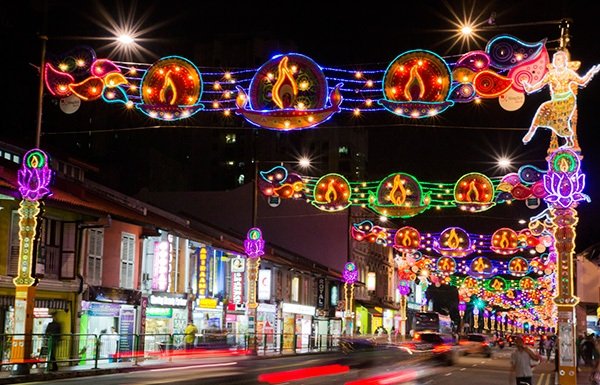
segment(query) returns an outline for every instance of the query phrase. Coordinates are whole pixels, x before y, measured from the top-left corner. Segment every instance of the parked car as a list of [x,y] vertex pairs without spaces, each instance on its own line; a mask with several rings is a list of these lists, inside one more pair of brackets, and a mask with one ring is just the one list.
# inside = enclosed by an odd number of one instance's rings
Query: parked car
[[483,355],[487,357],[491,357],[492,353],[491,347],[491,343],[487,335],[476,333],[471,333],[461,338],[459,343],[460,347],[460,350],[463,355],[472,354],[479,354]]

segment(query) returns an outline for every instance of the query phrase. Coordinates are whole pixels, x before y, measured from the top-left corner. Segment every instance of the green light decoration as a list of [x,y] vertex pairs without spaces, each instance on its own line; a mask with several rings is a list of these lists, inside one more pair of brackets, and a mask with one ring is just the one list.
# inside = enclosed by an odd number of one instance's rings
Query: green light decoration
[[[301,176],[304,187],[304,198],[313,205],[321,210],[329,212],[335,212],[343,210],[352,205],[370,209],[379,215],[383,215],[392,218],[406,218],[415,216],[431,208],[438,210],[449,208],[458,208],[468,212],[478,212],[486,210],[498,203],[511,204],[513,199],[497,199],[502,192],[497,189],[503,177],[490,177],[477,173],[469,173],[462,177],[456,182],[420,182],[414,176],[401,172],[389,175],[381,181],[375,181],[349,182],[344,176],[332,173],[321,177]],[[261,191],[265,196],[277,186],[274,181],[272,186],[261,186]],[[463,189],[455,187],[466,179],[467,189],[463,197],[458,196]],[[469,192],[469,187],[477,189],[477,193]]]

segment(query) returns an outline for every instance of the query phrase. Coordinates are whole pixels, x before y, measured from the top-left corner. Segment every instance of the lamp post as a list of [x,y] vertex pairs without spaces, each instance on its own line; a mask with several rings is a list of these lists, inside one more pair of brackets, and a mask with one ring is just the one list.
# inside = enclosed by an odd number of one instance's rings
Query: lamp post
[[244,246],[245,252],[248,257],[248,294],[247,301],[248,323],[248,329],[250,337],[248,349],[255,355],[257,351],[256,320],[258,303],[256,302],[257,296],[256,290],[258,278],[258,271],[260,263],[260,256],[264,255],[264,250],[265,242],[262,238],[262,233],[259,228],[253,227],[248,231],[246,240],[244,242]]
[[354,317],[353,311],[354,291],[354,284],[358,278],[358,270],[356,266],[353,262],[349,262],[345,264],[343,273],[344,285],[344,300],[345,302],[344,315],[346,335],[353,335],[354,331],[354,327],[353,323]]
[[400,295],[400,328],[401,336],[404,338],[406,335],[407,310],[407,298],[410,293],[410,287],[408,281],[401,280],[398,286],[398,288]]
[[37,249],[38,223],[37,219],[41,210],[40,206],[44,197],[50,194],[48,187],[53,173],[48,166],[48,157],[44,152],[38,149],[32,149],[24,155],[22,167],[18,172],[19,191],[22,197],[18,212],[20,217],[19,224],[19,245],[18,276],[13,279],[15,287],[14,335],[12,341],[11,352],[12,374],[29,374],[29,361],[32,347],[31,342],[33,327],[33,314],[34,302],[37,280],[34,276],[35,256]]

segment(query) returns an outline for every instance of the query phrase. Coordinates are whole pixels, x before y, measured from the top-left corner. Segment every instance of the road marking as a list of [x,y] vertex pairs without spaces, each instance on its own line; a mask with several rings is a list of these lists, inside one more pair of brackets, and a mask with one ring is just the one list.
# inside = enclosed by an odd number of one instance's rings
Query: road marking
[[450,376],[452,373],[453,372],[449,372],[444,375],[446,376]]
[[477,366],[477,364],[472,364],[473,367]]
[[235,365],[238,363],[236,362],[225,362],[225,363],[203,364],[199,365],[195,365],[176,367],[157,369],[153,369],[147,370],[154,372],[169,371],[185,369],[196,368],[207,368],[218,367]]
[[460,371],[464,371],[467,369],[465,368],[461,368]]

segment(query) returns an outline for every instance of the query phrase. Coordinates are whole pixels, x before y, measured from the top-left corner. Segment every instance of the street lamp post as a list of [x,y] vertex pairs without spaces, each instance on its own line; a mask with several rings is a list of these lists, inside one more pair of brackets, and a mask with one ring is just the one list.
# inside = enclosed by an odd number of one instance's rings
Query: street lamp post
[[20,217],[19,224],[19,244],[18,275],[13,280],[15,288],[14,335],[12,341],[11,352],[12,374],[29,374],[29,360],[32,348],[31,342],[33,327],[33,311],[37,280],[34,276],[35,256],[37,248],[38,226],[37,218],[41,210],[42,199],[50,193],[48,186],[51,180],[52,173],[48,165],[48,157],[44,152],[38,149],[32,149],[24,155],[22,167],[18,172],[19,191],[22,197],[18,212]]
[[344,302],[345,300],[344,316],[346,335],[353,335],[354,330],[354,326],[353,322],[354,318],[353,306],[354,296],[354,284],[358,278],[358,270],[356,266],[353,262],[347,262],[344,267],[343,277],[344,281]]

